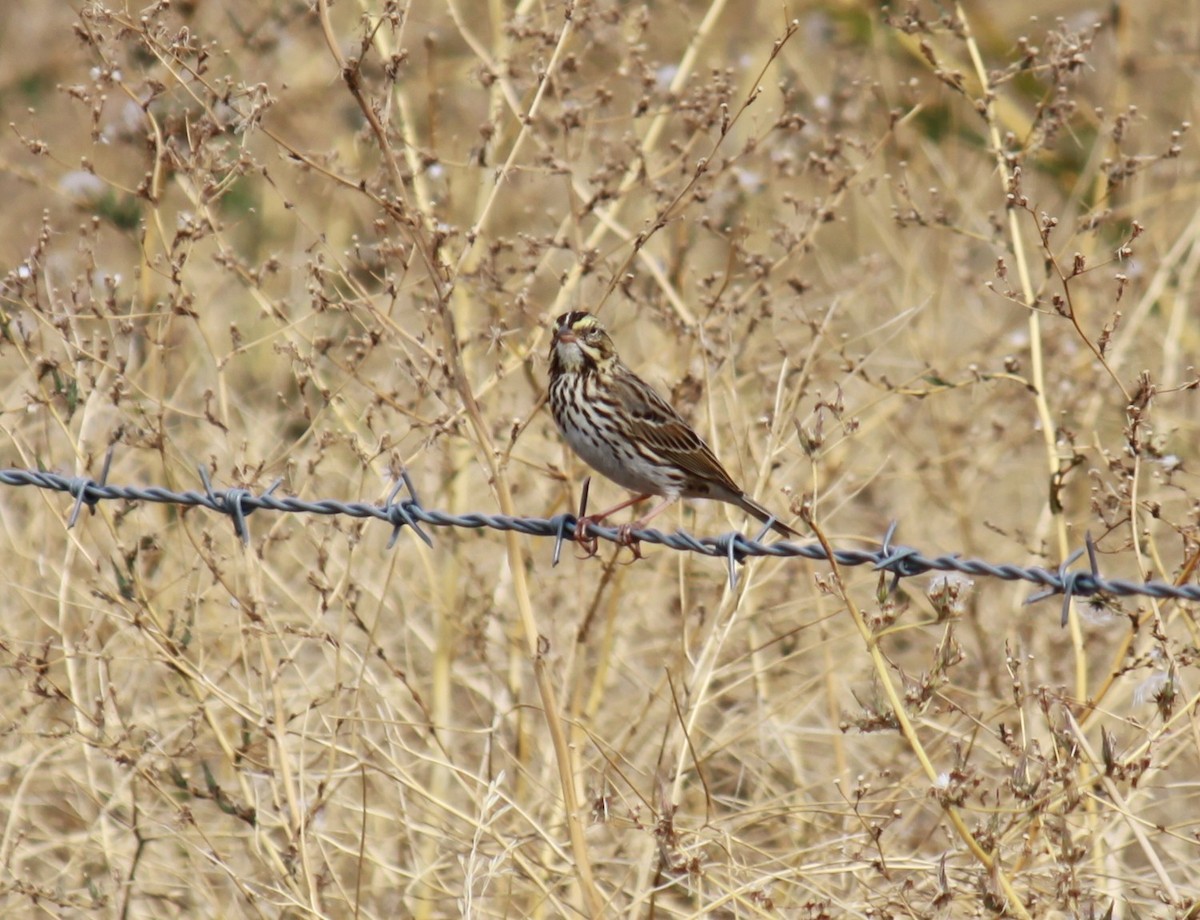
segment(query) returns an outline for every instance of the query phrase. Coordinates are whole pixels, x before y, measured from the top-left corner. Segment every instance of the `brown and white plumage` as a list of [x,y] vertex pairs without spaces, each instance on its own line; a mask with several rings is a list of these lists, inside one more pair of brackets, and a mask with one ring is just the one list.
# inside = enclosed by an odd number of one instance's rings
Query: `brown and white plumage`
[[557,426],[575,453],[595,470],[638,496],[588,520],[596,521],[652,495],[665,500],[631,527],[641,527],[678,498],[709,498],[735,505],[787,537],[798,535],[750,497],[731,478],[711,450],[671,405],[621,361],[609,336],[595,316],[583,311],[572,311],[557,318],[550,353],[550,404]]

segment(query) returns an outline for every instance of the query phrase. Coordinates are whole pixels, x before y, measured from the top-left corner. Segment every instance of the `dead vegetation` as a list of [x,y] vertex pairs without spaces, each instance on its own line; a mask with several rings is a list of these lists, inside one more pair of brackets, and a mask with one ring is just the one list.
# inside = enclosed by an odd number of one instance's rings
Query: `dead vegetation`
[[[167,2],[139,8],[90,1],[4,7],[0,84],[8,130],[0,155],[6,217],[0,236],[0,437],[6,466],[96,474],[113,446],[112,482],[199,489],[198,464],[218,486],[380,502],[407,468],[428,507],[545,516],[575,507],[582,477],[542,408],[549,318],[578,306],[600,311],[628,363],[675,399],[742,482],[841,546],[878,541],[892,519],[904,544],[1002,562],[1055,567],[1093,535],[1105,575],[1193,583],[1200,553],[1197,154],[1190,134],[1200,20],[1189,2],[1008,6],[687,3]],[[491,532],[439,530],[434,547],[363,521],[256,513],[244,548],[222,516],[151,504],[104,503],[68,531],[69,498],[10,488],[0,493],[4,579],[0,906],[11,916],[226,917],[1195,917],[1200,827],[1195,606],[1147,599],[1081,601],[1063,630],[1056,601],[1025,607],[1031,588],[990,579],[887,579],[793,560],[754,560],[731,592],[719,561],[660,550],[549,564],[550,543]],[[662,525],[704,534],[748,526],[724,507],[690,502]],[[593,482],[600,506],[619,493]]]

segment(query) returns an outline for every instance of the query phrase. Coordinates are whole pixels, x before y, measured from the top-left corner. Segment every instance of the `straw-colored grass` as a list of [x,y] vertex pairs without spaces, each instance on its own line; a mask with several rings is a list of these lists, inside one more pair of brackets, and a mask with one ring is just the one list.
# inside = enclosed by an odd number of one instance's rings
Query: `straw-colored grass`
[[[427,507],[545,517],[575,508],[585,471],[566,451],[543,405],[549,321],[568,308],[599,311],[628,364],[668,394],[762,503],[836,546],[874,545],[894,519],[902,543],[999,562],[1056,567],[1092,534],[1105,575],[1195,583],[1200,546],[1199,160],[1193,138],[1200,17],[1186,0],[1082,5],[1008,4],[703,3],[171,2],[128,4],[7,4],[0,12],[0,98],[4,102],[0,426],[4,465],[97,475],[112,445],[110,482],[198,489],[202,465],[218,487],[381,502],[406,468]],[[892,583],[869,571],[791,560],[751,560],[731,590],[721,561],[652,547],[550,563],[551,542],[492,531],[436,530],[434,547],[358,520],[255,513],[245,548],[225,516],[162,505],[103,503],[69,531],[70,497],[7,487],[0,494],[3,570],[0,910],[5,916],[224,917],[1196,917],[1200,837],[1196,607],[1141,598],[1079,600],[1063,629],[1058,598],[1026,607],[1030,584],[923,577]],[[701,535],[756,528],[725,506],[687,501],[660,521]],[[598,479],[593,508],[624,497]]]

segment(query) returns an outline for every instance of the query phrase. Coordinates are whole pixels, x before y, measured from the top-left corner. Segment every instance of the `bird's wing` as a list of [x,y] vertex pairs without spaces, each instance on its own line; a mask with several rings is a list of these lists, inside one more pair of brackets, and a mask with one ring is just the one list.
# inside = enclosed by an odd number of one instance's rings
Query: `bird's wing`
[[670,464],[677,465],[698,479],[740,496],[743,492],[733,481],[709,447],[669,403],[664,400],[656,391],[626,368],[624,373],[616,374],[618,398],[629,419],[631,437]]

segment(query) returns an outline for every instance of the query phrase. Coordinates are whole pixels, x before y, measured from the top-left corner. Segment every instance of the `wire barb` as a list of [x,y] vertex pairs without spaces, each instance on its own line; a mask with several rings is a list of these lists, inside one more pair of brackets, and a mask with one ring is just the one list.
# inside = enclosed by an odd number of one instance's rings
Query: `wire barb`
[[552,567],[556,567],[560,560],[562,546],[569,532],[573,534],[576,520],[571,514],[560,514],[550,520],[557,523],[557,528],[555,534],[555,540],[552,557]]
[[923,574],[929,570],[929,566],[918,563],[920,556],[918,551],[910,547],[899,546],[892,548],[891,542],[898,527],[898,522],[890,522],[881,544],[880,553],[881,559],[872,567],[877,571],[888,571],[893,575],[888,590],[888,595],[893,594],[899,586],[901,578]]
[[[731,592],[735,590],[738,582],[737,566],[742,564],[746,556],[745,552],[739,544],[745,538],[739,533],[735,531],[717,537],[717,545],[725,544],[725,553],[728,570],[729,588]],[[759,535],[755,542],[760,542],[769,526],[768,524]]]
[[99,481],[94,481],[87,477],[72,477],[70,492],[75,498],[75,502],[68,520],[67,529],[73,529],[77,521],[83,505],[86,503],[92,513],[96,514],[96,507],[101,498],[99,494],[92,494],[97,490],[103,488],[107,481],[114,454],[114,446],[110,445],[106,453]]
[[[396,483],[389,495],[384,507],[386,518],[393,526],[391,535],[386,545],[388,549],[394,548],[403,527],[408,526],[432,549],[433,545],[432,538],[420,527],[419,523],[412,515],[410,507],[420,508],[412,482],[406,470],[402,469],[400,481]],[[408,490],[410,499],[405,502],[396,503],[395,499],[404,488]]]
[[[1096,551],[1090,532],[1085,533],[1085,548],[1074,551],[1060,566],[1056,573],[1057,584],[1052,583],[1048,589],[1031,596],[1025,601],[1028,605],[1061,593],[1063,597],[1061,617],[1061,626],[1066,627],[1069,620],[1071,600],[1075,597],[1091,597],[1103,590],[1102,586],[1104,582],[1099,572]],[[1090,571],[1074,572],[1068,571],[1069,567],[1086,552],[1089,559]]]
[[248,490],[240,488],[232,488],[219,493],[214,491],[207,468],[199,465],[198,470],[208,501],[207,506],[221,513],[229,515],[233,522],[235,534],[245,546],[249,544],[249,535],[246,518],[257,506],[246,507],[246,500],[254,497]]

